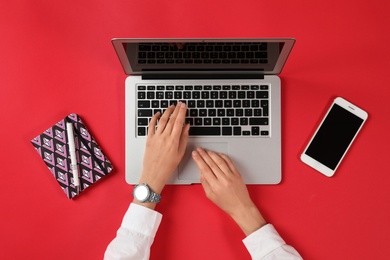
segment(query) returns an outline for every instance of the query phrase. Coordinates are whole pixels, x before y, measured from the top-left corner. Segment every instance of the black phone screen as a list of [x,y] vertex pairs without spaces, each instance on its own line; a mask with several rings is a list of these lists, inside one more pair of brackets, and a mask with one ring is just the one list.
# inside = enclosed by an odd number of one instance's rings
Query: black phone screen
[[333,105],[326,118],[321,125],[312,141],[308,147],[305,153],[309,156],[331,169],[334,171],[360,127],[364,120],[346,110],[337,104],[333,104]]

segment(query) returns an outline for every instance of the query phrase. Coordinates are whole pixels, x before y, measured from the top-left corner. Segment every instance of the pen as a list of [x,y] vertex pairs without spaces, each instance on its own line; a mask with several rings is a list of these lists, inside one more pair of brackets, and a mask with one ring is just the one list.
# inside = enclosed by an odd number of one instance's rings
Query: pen
[[76,155],[75,148],[75,143],[73,129],[73,124],[69,122],[67,122],[67,133],[68,139],[69,151],[71,159],[71,167],[73,175],[74,185],[75,185],[77,190],[77,195],[79,191],[80,181],[79,183],[78,171]]

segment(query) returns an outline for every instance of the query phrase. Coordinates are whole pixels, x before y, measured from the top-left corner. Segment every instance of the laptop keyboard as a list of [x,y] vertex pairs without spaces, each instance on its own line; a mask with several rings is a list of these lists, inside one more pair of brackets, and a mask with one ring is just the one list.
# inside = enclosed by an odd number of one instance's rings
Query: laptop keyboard
[[152,116],[158,112],[163,113],[170,105],[175,104],[180,101],[187,105],[186,123],[191,124],[189,136],[247,136],[270,137],[269,114],[269,85],[137,85],[137,136],[147,136],[147,128]]
[[138,63],[141,64],[264,64],[268,63],[267,43],[255,42],[247,42],[243,43],[237,42],[209,42],[205,43],[185,43],[180,49],[173,43],[143,43],[138,46]]

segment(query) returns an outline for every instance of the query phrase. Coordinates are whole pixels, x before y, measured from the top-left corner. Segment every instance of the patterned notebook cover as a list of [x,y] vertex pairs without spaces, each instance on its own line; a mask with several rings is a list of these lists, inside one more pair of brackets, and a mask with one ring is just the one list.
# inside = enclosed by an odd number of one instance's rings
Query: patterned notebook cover
[[80,184],[79,192],[83,191],[91,185],[112,171],[113,168],[111,163],[102,151],[92,136],[91,136],[83,122],[77,114],[70,114],[53,126],[31,140],[31,142],[47,166],[54,177],[69,199],[71,199],[78,195],[76,187],[74,183],[71,167],[71,161],[69,151],[68,139],[66,123],[70,121],[73,125],[79,176]]

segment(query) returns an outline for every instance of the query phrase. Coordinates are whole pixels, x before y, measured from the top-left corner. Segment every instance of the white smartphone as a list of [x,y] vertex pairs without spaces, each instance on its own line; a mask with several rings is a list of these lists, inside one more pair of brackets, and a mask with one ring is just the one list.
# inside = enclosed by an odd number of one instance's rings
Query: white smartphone
[[339,96],[334,101],[323,120],[305,149],[301,156],[301,160],[308,165],[325,175],[329,177],[333,176],[340,163],[366,120],[368,116],[367,112],[354,105]]

